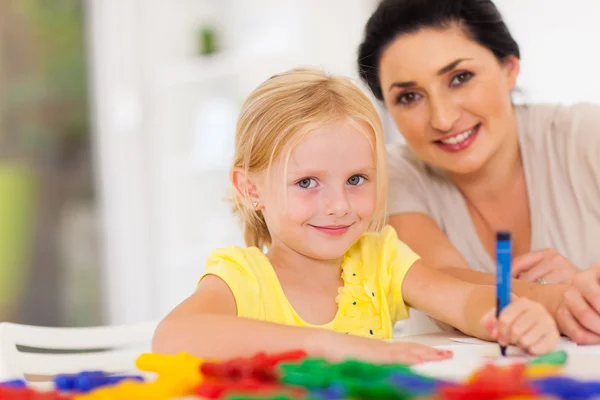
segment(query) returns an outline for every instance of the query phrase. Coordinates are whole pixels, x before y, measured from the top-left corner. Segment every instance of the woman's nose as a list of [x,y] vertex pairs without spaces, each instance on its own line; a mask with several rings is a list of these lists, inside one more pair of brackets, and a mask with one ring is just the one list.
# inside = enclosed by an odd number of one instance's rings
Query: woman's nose
[[458,108],[451,99],[442,95],[437,95],[434,97],[430,97],[430,123],[433,128],[441,132],[449,132],[452,128],[460,116],[460,112]]

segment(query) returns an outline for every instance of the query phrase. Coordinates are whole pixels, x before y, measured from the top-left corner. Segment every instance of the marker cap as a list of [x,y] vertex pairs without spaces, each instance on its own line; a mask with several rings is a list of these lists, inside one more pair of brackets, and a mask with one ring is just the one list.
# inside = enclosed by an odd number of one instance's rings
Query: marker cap
[[507,241],[511,240],[511,232],[509,231],[498,231],[496,234],[496,240],[501,241]]

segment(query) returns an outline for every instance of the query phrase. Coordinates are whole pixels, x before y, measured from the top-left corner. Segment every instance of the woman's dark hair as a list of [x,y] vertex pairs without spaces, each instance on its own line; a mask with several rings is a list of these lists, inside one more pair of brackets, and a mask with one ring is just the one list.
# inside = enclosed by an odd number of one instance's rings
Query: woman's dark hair
[[509,31],[500,13],[491,0],[382,0],[377,8],[368,21],[365,29],[364,38],[358,50],[358,71],[361,78],[369,87],[377,99],[382,100],[383,96],[379,81],[379,63],[382,54],[389,44],[402,34],[414,33],[423,28],[447,28],[455,24],[461,27],[472,40],[489,49],[496,57],[500,61],[504,60],[506,56],[513,55],[520,57],[519,47]]

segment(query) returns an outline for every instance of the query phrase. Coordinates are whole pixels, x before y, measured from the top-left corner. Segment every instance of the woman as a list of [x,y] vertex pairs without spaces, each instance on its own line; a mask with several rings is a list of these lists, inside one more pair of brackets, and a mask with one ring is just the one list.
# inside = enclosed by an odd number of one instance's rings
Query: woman
[[427,263],[464,279],[487,284],[494,282],[495,231],[509,229],[513,234],[515,292],[547,303],[550,299],[540,297],[533,282],[555,284],[561,302],[556,318],[562,331],[580,343],[600,343],[600,246],[597,242],[600,234],[600,107],[588,104],[570,106],[540,105],[514,106],[510,98],[519,72],[520,58],[519,48],[492,2],[482,0],[383,0],[367,24],[364,40],[359,49],[359,73],[376,97],[384,103],[407,144],[389,147],[390,179],[389,220],[403,241],[410,245]]

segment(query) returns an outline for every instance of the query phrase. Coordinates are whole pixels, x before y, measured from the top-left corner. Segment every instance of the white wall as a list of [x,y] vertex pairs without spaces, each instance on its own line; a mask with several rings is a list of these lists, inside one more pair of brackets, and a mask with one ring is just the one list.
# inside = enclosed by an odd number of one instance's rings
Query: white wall
[[496,4],[503,14],[521,49],[522,59],[521,63],[522,67],[518,84],[524,93],[524,100],[528,102],[554,102],[571,103],[581,101],[600,102],[600,80],[598,76],[600,69],[600,54],[597,43],[600,38],[600,2],[587,0],[497,0]]
[[138,15],[140,3],[136,0],[89,0],[87,4],[88,40],[90,59],[93,118],[93,133],[98,191],[100,195],[98,201],[102,223],[101,244],[103,310],[107,321],[117,323],[151,318],[155,306],[151,292],[145,289],[152,286],[153,280],[148,268],[152,259],[149,250],[149,234],[152,230],[149,214],[148,150],[148,144],[141,129],[143,88],[140,43],[143,39],[138,22],[132,16]]

